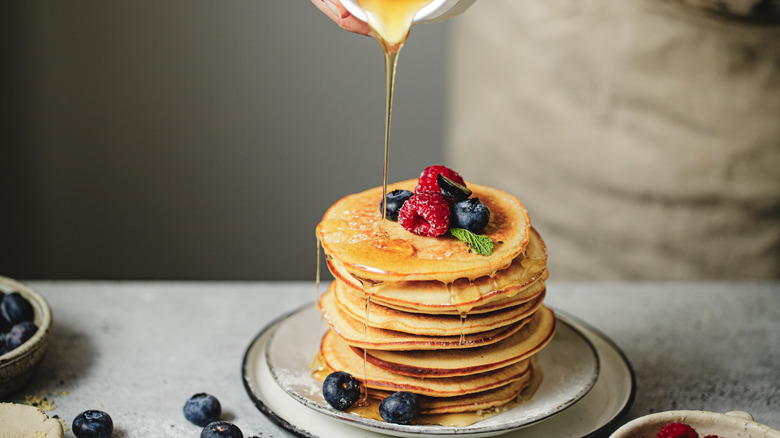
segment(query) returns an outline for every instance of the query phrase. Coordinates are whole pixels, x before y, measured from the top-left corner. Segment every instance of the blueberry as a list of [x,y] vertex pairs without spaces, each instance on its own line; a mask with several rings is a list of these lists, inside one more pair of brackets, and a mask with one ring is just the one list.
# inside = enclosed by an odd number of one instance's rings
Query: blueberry
[[379,407],[379,411],[381,416],[386,422],[398,424],[408,424],[419,414],[420,408],[420,402],[418,396],[413,393],[404,391],[396,392],[382,400]]
[[345,410],[357,402],[360,397],[360,383],[350,374],[343,371],[338,371],[330,374],[326,377],[323,383],[322,390],[323,396],[328,403],[334,408],[341,411]]
[[242,432],[238,427],[231,423],[222,421],[217,421],[208,424],[202,431],[200,437],[203,438],[243,438]]
[[34,311],[30,302],[17,292],[13,292],[6,295],[0,304],[0,314],[9,324],[14,325],[24,321],[32,321],[34,318]]
[[479,233],[485,228],[489,221],[490,215],[489,209],[477,198],[471,198],[457,202],[453,207],[451,219],[451,228],[462,228],[475,233]]
[[[0,310],[0,333],[4,333],[8,331],[10,329],[11,325],[2,315],[2,311]],[[4,300],[6,295],[4,292],[0,291],[0,309],[3,309],[2,308],[2,303]]]
[[464,200],[470,197],[473,192],[463,184],[461,184],[447,177],[440,173],[437,176],[437,183],[443,194],[452,198],[458,201]]
[[11,351],[11,349],[8,342],[8,337],[7,333],[4,333],[0,332],[0,356],[10,351]]
[[38,328],[32,321],[25,321],[18,324],[14,325],[6,335],[6,339],[7,347],[12,350],[20,346],[34,335]]
[[98,410],[86,410],[74,418],[72,425],[72,431],[77,438],[109,438],[113,431],[113,423],[111,417],[105,412]]
[[197,393],[188,399],[183,406],[183,414],[186,419],[196,425],[203,427],[219,419],[221,412],[221,406],[219,402],[214,396],[203,393]]
[[[398,219],[398,214],[404,202],[413,196],[413,192],[406,190],[397,189],[387,193],[386,197],[387,201],[386,218],[390,220],[397,221]],[[384,202],[380,202],[380,212],[384,206]]]

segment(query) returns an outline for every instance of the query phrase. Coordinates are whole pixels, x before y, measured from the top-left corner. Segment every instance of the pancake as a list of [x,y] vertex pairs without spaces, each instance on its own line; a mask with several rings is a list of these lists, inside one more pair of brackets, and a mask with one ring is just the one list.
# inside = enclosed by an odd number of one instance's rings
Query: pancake
[[460,312],[455,305],[443,306],[424,312],[419,309],[424,306],[418,304],[416,307],[414,301],[410,300],[410,305],[415,307],[405,307],[395,302],[383,300],[383,297],[372,295],[372,303],[376,302],[387,307],[411,313],[422,313],[442,315],[460,315],[464,313],[468,315],[472,315],[491,312],[523,304],[536,298],[545,291],[545,286],[544,282],[547,278],[547,271],[545,270],[541,278],[512,296],[488,302],[472,308],[466,312]]
[[[503,386],[486,391],[454,397],[442,397],[420,396],[420,413],[424,415],[434,415],[483,411],[504,405],[514,400],[529,386],[533,376],[533,367],[529,367],[528,371],[522,374],[521,378]],[[383,399],[392,393],[384,391],[374,390],[369,394],[373,398]]]
[[471,334],[463,336],[426,336],[414,335],[396,331],[367,327],[363,321],[363,317],[359,320],[351,317],[339,309],[333,292],[328,291],[321,296],[319,303],[319,309],[325,320],[331,328],[335,332],[350,345],[361,348],[388,350],[423,350],[446,349],[463,349],[492,344],[510,336],[528,322],[529,317],[507,326],[484,332]]
[[[368,350],[366,358],[368,362],[378,367],[394,373],[410,376],[436,378],[475,374],[493,370],[527,359],[540,350],[553,338],[556,324],[553,311],[545,307],[541,307],[525,326],[508,338],[493,344],[481,347],[462,350],[410,351],[392,351]],[[358,354],[362,355],[362,350],[354,348]]]
[[[455,304],[446,298],[450,293],[447,289],[447,285],[439,282],[405,282],[397,287],[382,288],[383,284],[367,289],[355,289],[358,293],[362,293],[367,297],[370,293],[372,303],[376,302],[384,306],[410,313],[419,313],[448,315],[475,314],[491,312],[519,305],[538,297],[546,289],[543,282],[548,276],[547,270],[544,270],[539,278],[521,288],[513,290],[511,295],[502,298],[497,295],[503,291],[489,293],[469,303]],[[499,298],[493,300],[488,295]],[[408,289],[400,289],[404,285]],[[348,284],[336,279],[341,283]]]
[[[531,315],[541,304],[544,297],[543,291],[532,300],[522,304],[493,312],[469,315],[465,318],[460,315],[436,315],[417,313],[410,313],[383,306],[372,299],[368,308],[369,312],[367,323],[369,327],[396,331],[418,335],[443,336],[457,336],[478,333],[496,329],[515,323]],[[339,309],[354,319],[365,322],[366,314],[366,306],[369,300],[361,293],[339,282],[334,281],[328,289],[333,293]]]
[[497,310],[494,306],[488,304],[509,298],[517,299],[503,302],[509,306],[522,303],[524,298],[532,299],[530,293],[538,290],[529,290],[529,286],[538,280],[547,278],[546,264],[547,256],[546,246],[536,230],[531,227],[529,242],[525,252],[520,256],[516,257],[508,267],[495,273],[491,276],[485,276],[471,280],[464,278],[457,279],[449,284],[438,281],[403,281],[375,284],[368,283],[365,287],[362,282],[349,273],[342,263],[333,259],[327,261],[329,269],[336,279],[366,294],[371,293],[373,302],[379,302],[386,306],[412,312],[461,314],[467,312],[471,314]]
[[[471,183],[466,183],[476,197],[490,209],[490,220],[483,233],[497,243],[491,255],[485,256],[471,252],[464,243],[449,235],[434,238],[416,235],[404,229],[396,222],[382,220],[379,206],[382,196],[382,188],[378,187],[343,197],[329,208],[316,228],[316,234],[327,256],[341,263],[351,275],[374,282],[407,281],[425,281],[434,280],[446,283],[451,283],[461,278],[474,279],[484,276],[489,276],[509,266],[513,260],[525,250],[530,238],[530,226],[527,211],[517,198],[501,190]],[[388,250],[379,250],[372,244],[381,231],[393,238]],[[387,185],[388,192],[397,189],[414,190],[417,180],[409,180]],[[404,245],[411,246],[412,254],[405,253]],[[393,244],[400,239],[401,246]]]
[[333,371],[346,371],[365,384],[368,388],[389,391],[409,391],[422,395],[438,397],[451,397],[482,392],[501,387],[511,382],[526,379],[525,375],[530,368],[530,360],[522,361],[497,370],[470,376],[463,376],[439,379],[430,379],[406,376],[390,372],[365,362],[362,355],[357,354],[331,329],[324,337],[321,345],[320,354],[327,368]]

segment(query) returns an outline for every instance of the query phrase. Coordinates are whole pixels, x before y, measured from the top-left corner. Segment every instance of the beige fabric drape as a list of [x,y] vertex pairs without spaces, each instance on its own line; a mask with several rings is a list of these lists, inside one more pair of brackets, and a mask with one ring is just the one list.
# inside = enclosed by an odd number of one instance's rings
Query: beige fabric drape
[[548,244],[551,279],[780,279],[780,26],[771,13],[778,3],[754,1],[717,2],[734,15],[710,13],[713,3],[705,0],[682,2],[654,0],[480,0],[453,22],[445,162],[473,180],[515,193],[527,206],[531,219]]

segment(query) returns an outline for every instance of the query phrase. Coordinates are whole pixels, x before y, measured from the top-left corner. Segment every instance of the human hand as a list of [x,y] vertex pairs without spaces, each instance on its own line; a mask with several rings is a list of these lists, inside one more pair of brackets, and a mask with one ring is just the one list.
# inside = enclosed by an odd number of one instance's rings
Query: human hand
[[368,24],[358,19],[349,13],[340,2],[339,0],[311,0],[315,6],[344,30],[355,33],[368,36],[372,32]]

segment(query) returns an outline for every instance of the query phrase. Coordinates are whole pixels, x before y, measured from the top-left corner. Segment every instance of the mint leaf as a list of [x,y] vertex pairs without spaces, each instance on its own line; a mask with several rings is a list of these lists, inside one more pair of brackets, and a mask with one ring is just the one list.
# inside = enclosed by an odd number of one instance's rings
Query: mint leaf
[[494,244],[491,238],[485,235],[477,235],[465,229],[459,228],[453,228],[449,230],[451,235],[464,242],[476,253],[487,256],[491,255],[493,250]]

